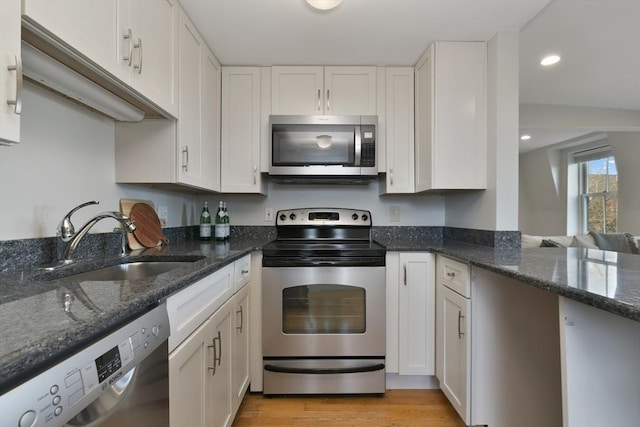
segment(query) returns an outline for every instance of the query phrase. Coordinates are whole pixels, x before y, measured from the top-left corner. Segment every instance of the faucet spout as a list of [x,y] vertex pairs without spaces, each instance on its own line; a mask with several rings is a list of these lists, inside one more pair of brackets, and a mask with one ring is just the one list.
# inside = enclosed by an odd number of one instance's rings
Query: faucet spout
[[123,230],[127,232],[133,232],[136,228],[132,221],[127,216],[115,211],[110,211],[98,214],[85,223],[78,232],[74,234],[67,240],[67,244],[64,250],[62,262],[67,263],[71,262],[74,254],[80,242],[92,227],[97,223],[103,219],[110,218],[114,219],[119,222]]

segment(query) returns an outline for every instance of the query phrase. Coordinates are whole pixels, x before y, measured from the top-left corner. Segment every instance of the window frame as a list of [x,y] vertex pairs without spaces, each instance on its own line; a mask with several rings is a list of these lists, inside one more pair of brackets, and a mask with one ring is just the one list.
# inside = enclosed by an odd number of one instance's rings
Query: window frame
[[[615,196],[617,200],[616,207],[616,220],[618,215],[619,201],[618,190],[613,191],[609,190],[610,182],[609,163],[608,159],[612,158],[615,164],[615,157],[609,145],[604,145],[583,150],[572,153],[572,161],[577,165],[578,181],[578,186],[579,226],[582,233],[586,233],[589,231],[588,222],[589,218],[588,213],[588,201],[590,197],[603,197],[603,206],[606,207],[606,200],[607,196]],[[589,192],[588,171],[588,161],[605,159],[607,180],[605,190],[597,192]],[[607,232],[606,228],[607,224],[606,219],[606,214],[603,213],[603,232]]]

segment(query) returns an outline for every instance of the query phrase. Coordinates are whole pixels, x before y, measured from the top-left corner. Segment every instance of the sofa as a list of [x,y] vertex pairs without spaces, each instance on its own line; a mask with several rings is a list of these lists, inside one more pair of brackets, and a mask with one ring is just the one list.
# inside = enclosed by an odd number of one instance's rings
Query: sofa
[[554,247],[578,247],[596,249],[635,254],[640,254],[640,236],[634,236],[629,233],[602,233],[590,232],[585,234],[575,235],[542,236],[523,234],[521,236],[521,248]]

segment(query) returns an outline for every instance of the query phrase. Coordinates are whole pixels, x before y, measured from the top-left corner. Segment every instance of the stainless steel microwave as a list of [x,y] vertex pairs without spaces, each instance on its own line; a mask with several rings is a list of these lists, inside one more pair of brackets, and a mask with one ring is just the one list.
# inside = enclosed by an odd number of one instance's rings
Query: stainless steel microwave
[[285,115],[270,115],[270,156],[269,175],[291,177],[297,176],[316,177],[372,177],[378,174],[376,158],[376,138],[377,116],[329,116],[323,115],[307,116]]

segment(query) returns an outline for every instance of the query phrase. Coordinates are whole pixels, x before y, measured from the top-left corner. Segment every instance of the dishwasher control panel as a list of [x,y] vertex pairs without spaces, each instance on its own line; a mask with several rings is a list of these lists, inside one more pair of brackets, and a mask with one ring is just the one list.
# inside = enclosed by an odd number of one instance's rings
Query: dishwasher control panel
[[162,304],[94,343],[86,347],[68,358],[1,396],[0,401],[3,422],[20,427],[61,427],[103,393],[111,390],[120,396],[132,381],[135,374],[134,368],[164,342],[168,339],[170,328],[166,309],[166,305]]

